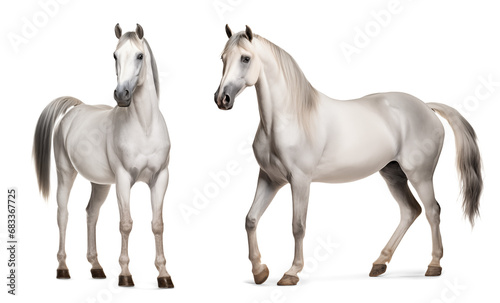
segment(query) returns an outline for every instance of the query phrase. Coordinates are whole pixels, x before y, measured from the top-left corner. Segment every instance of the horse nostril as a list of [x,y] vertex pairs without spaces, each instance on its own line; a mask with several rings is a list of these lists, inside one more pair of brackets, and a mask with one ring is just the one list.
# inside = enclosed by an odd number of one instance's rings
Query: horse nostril
[[229,104],[230,102],[230,96],[229,95],[225,95],[223,102],[225,104]]
[[125,90],[125,98],[127,98],[128,100],[129,96],[129,90]]

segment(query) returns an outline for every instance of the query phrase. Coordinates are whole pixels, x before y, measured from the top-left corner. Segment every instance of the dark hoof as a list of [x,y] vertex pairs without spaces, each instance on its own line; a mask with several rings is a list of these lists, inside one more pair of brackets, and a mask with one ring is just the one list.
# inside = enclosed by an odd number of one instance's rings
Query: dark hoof
[[59,279],[70,279],[70,277],[69,270],[67,269],[57,269],[57,274],[56,278]]
[[134,282],[133,281],[132,276],[124,276],[120,275],[119,278],[119,286],[129,287],[134,286]]
[[281,279],[277,284],[280,286],[288,286],[295,285],[298,283],[299,279],[297,276],[287,275],[289,274],[284,274],[284,275]]
[[376,277],[386,272],[387,266],[386,264],[373,264],[372,269],[369,275],[371,277]]
[[265,265],[264,264],[264,268],[259,274],[255,275],[254,276],[254,280],[256,284],[260,284],[264,283],[267,279],[269,275],[269,271],[267,266]]
[[105,279],[106,277],[106,276],[102,268],[100,269],[91,269],[92,278],[97,279]]
[[428,266],[428,268],[425,274],[425,276],[440,276],[442,272],[442,267],[438,266]]
[[170,276],[168,277],[158,277],[157,279],[158,283],[158,287],[161,288],[174,288],[174,285],[172,281]]

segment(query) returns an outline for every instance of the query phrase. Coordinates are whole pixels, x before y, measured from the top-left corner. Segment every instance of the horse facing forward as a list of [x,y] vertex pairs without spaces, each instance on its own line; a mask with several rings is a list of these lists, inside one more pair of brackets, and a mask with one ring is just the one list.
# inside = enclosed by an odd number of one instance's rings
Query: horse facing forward
[[[53,101],[44,109],[37,123],[34,139],[33,153],[40,192],[46,200],[49,196],[50,182],[50,158],[52,133],[54,129],[53,141],[58,183],[57,190],[58,213],[57,217],[60,234],[60,244],[57,256],[59,263],[57,271],[57,278],[71,278],[66,263],[65,240],[68,216],[67,205],[69,196],[75,177],[79,173],[91,182],[92,192],[87,208],[88,240],[88,260],[92,265],[91,273],[93,278],[106,278],[104,272],[97,259],[96,240],[96,225],[100,208],[108,194],[111,184],[115,184],[120,214],[120,230],[122,237],[122,245],[119,261],[121,268],[119,279],[119,286],[134,286],[129,267],[128,240],[132,227],[132,220],[130,212],[130,191],[133,184],[138,181],[147,182],[151,191],[151,201],[153,213],[152,228],[156,244],[156,257],[155,264],[159,272],[158,286],[162,288],[170,288],[174,287],[170,276],[166,270],[166,263],[163,250],[163,221],[162,217],[163,201],[167,186],[170,143],[167,128],[163,117],[159,109],[159,85],[157,69],[153,54],[144,36],[143,28],[138,24],[135,32],[128,32],[123,35],[118,23],[115,27],[115,34],[119,40],[114,56],[116,63],[117,85],[114,96],[118,106],[113,108],[102,105],[95,106],[83,104],[80,100],[70,97],[62,97]],[[58,125],[54,128],[56,120],[63,115]]]
[[455,135],[457,154],[457,166],[461,180],[464,212],[473,225],[479,206],[479,200],[482,189],[481,162],[475,132],[469,123],[453,108],[439,103],[425,103],[410,95],[402,93],[379,93],[348,101],[334,100],[315,90],[307,80],[295,61],[288,53],[262,37],[253,34],[250,28],[235,34],[225,25],[228,39],[222,54],[224,66],[222,79],[214,97],[219,109],[228,110],[232,108],[237,95],[247,87],[255,85],[261,119],[253,145],[254,153],[261,168],[254,200],[246,219],[250,259],[255,282],[261,285],[268,277],[269,271],[266,265],[261,263],[256,234],[256,230],[259,220],[279,189],[287,183],[291,185],[293,204],[293,233],[295,240],[295,256],[291,267],[284,275],[277,285],[296,285],[299,280],[297,275],[304,267],[303,246],[310,186],[311,182],[343,183],[361,179],[379,171],[401,209],[401,221],[377,260],[373,264],[370,276],[377,276],[386,272],[386,266],[405,233],[421,212],[421,208],[408,186],[409,179],[425,208],[425,213],[432,230],[432,259],[426,273],[427,277],[441,275],[440,259],[444,256],[439,226],[440,220],[440,207],[434,196],[433,176],[443,144],[444,128],[434,111],[438,113],[450,123]]

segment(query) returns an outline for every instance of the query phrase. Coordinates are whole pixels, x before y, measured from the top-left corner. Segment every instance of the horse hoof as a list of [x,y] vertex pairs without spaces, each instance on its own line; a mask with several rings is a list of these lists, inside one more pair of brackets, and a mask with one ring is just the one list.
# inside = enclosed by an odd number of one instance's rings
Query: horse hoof
[[92,278],[97,279],[105,279],[106,277],[106,276],[102,268],[100,269],[91,269]]
[[56,278],[59,279],[70,279],[70,277],[69,270],[67,269],[57,269],[57,274]]
[[371,277],[376,277],[384,273],[385,273],[386,269],[387,269],[387,265],[385,264],[373,264],[372,270],[371,271],[369,275]]
[[289,274],[284,274],[284,275],[281,279],[277,284],[280,286],[288,286],[295,285],[298,283],[299,279],[297,276],[287,275]]
[[157,279],[158,283],[158,287],[161,288],[174,288],[174,285],[172,281],[170,276],[166,277],[158,277]]
[[260,284],[264,283],[267,279],[269,275],[269,271],[267,266],[265,265],[264,264],[264,268],[259,274],[255,275],[254,276],[254,280],[256,284]]
[[133,281],[132,276],[124,276],[120,275],[119,278],[119,286],[129,287],[134,286],[134,282]]
[[425,276],[440,276],[442,271],[442,267],[438,266],[428,266],[428,268],[425,274]]

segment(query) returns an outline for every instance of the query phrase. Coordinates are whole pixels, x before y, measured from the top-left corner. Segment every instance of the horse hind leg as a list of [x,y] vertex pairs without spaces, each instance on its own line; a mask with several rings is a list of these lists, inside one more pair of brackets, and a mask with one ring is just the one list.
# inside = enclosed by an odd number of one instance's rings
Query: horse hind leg
[[88,246],[87,257],[88,261],[92,264],[91,273],[93,278],[107,278],[101,266],[98,261],[97,255],[96,242],[96,226],[99,214],[100,209],[106,198],[108,194],[110,189],[110,185],[104,185],[92,183],[92,190],[90,199],[88,205],[86,209],[87,213]]
[[440,265],[440,261],[443,256],[443,248],[439,224],[440,224],[440,213],[441,209],[435,197],[432,179],[432,176],[422,177],[418,176],[416,177],[410,177],[410,181],[414,187],[423,203],[424,204],[426,216],[431,228],[432,238],[432,260],[427,269],[426,276],[440,276],[442,269]]
[[379,172],[386,182],[392,195],[398,203],[400,207],[401,217],[400,222],[394,233],[382,251],[378,259],[373,264],[372,270],[369,275],[373,277],[379,276],[385,272],[387,267],[386,263],[389,263],[396,249],[406,232],[421,212],[421,208],[408,187],[408,179],[397,162],[391,162]]
[[66,231],[68,219],[68,210],[67,206],[70,192],[77,174],[76,170],[70,165],[58,165],[57,174],[58,178],[57,195],[57,205],[58,203],[57,219],[59,230],[59,249],[57,254],[57,258],[59,263],[57,270],[57,279],[69,279],[70,277],[69,270],[66,263],[66,256],[65,245]]

